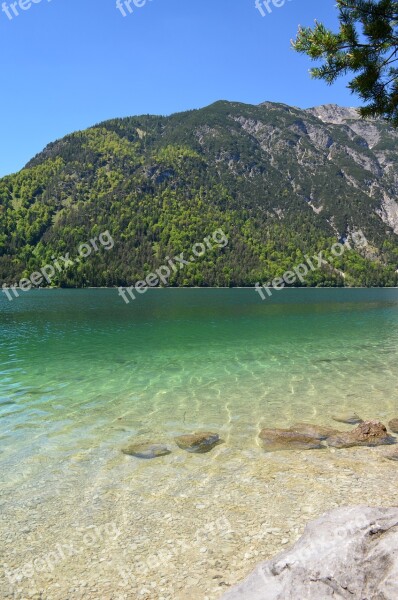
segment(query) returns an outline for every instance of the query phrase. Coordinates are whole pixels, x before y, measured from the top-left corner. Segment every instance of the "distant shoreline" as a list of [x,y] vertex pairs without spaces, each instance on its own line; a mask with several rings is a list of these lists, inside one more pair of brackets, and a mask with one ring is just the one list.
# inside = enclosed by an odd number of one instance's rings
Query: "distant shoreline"
[[[366,290],[389,290],[398,289],[398,286],[332,286],[287,286],[282,289],[277,291],[294,290],[330,290],[334,289],[343,290],[361,289]],[[193,290],[216,290],[220,289],[231,290],[237,289],[244,290],[256,290],[254,286],[200,286],[169,286],[167,287],[152,287],[146,289],[157,290]],[[86,287],[59,287],[33,288],[28,291],[46,291],[73,290],[77,291],[86,290],[118,290],[118,287],[92,286],[88,286]],[[13,288],[9,287],[5,287],[4,290],[10,290],[15,289],[23,291],[20,287]],[[130,286],[121,286],[125,289]]]

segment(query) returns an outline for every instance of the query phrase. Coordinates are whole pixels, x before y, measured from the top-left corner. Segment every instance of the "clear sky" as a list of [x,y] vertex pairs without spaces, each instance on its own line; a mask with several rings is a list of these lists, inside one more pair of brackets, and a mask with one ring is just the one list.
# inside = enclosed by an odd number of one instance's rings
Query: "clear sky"
[[[116,0],[37,0],[29,6],[29,0],[18,0],[25,10],[16,5],[17,17],[10,7],[0,14],[0,55],[2,88],[0,99],[0,176],[18,170],[48,143],[69,133],[110,118],[141,114],[166,114],[204,106],[221,99],[257,104],[268,99],[306,108],[326,102],[354,106],[358,103],[341,82],[332,87],[309,78],[310,60],[291,51],[290,40],[296,33],[298,24],[311,25],[316,18],[336,27],[335,0],[288,0],[278,8],[271,4],[271,14],[264,7],[265,17],[256,9],[254,0],[149,0],[139,9],[131,2],[132,15],[125,9],[126,18],[116,7]],[[146,0],[135,0],[139,4]]]

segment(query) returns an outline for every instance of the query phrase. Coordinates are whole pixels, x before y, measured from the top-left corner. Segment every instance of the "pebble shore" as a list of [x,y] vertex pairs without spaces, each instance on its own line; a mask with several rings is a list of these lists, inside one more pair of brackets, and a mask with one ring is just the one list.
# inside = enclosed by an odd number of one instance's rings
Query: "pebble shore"
[[[224,443],[205,454],[190,453],[176,447],[171,454],[149,460],[141,460],[127,455],[107,444],[94,448],[84,448],[77,454],[64,459],[56,471],[43,461],[42,469],[35,479],[28,478],[19,486],[17,499],[11,486],[4,489],[1,499],[1,528],[0,547],[5,550],[0,572],[1,597],[6,599],[67,600],[218,600],[228,588],[244,578],[258,562],[272,557],[299,539],[307,522],[336,507],[357,504],[373,506],[392,506],[398,503],[396,462],[385,459],[386,447],[267,452],[258,447],[254,429],[253,435],[230,438],[227,431],[219,431]],[[58,558],[52,569],[47,566],[52,554],[57,552]],[[170,443],[156,431],[152,438],[161,443]],[[25,573],[19,581],[11,582],[22,567]],[[36,560],[36,566],[29,570],[29,564]],[[60,543],[64,557],[57,550]],[[21,470],[29,467],[29,459]]]

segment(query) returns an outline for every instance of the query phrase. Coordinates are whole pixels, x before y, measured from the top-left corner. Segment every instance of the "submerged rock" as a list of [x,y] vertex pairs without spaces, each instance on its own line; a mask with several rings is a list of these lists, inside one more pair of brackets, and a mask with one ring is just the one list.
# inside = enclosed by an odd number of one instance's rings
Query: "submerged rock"
[[343,423],[351,425],[362,423],[364,422],[362,418],[360,417],[355,413],[343,413],[339,415],[331,416],[334,421]]
[[166,446],[161,444],[141,443],[136,444],[132,444],[122,449],[122,452],[127,455],[134,456],[138,458],[147,459],[151,459],[167,455],[172,452]]
[[206,432],[199,432],[191,434],[182,435],[175,438],[175,442],[180,448],[192,453],[205,453],[210,451],[218,444],[222,443],[218,434],[214,433]]
[[369,599],[398,600],[398,508],[373,508],[360,506],[339,508],[329,512],[317,520],[308,524],[303,535],[292,548],[280,554],[273,559],[260,564],[246,580],[223,595],[221,600],[314,600],[341,599],[360,600]]
[[295,432],[304,434],[319,440],[324,440],[330,437],[339,433],[339,431],[335,429],[328,427],[310,424],[304,423],[298,423],[289,428],[290,430]]
[[398,461],[398,450],[396,449],[391,452],[392,453],[386,454],[385,453],[384,457],[389,460],[396,461]]
[[398,418],[391,420],[388,425],[390,430],[395,433],[398,433]]
[[392,444],[396,442],[396,438],[389,435],[386,428],[382,423],[375,421],[369,421],[360,424],[357,428],[349,432],[344,432],[332,437],[328,438],[327,443],[330,446],[337,448],[347,448],[355,446],[374,446]]
[[296,432],[289,429],[271,429],[265,428],[260,432],[259,437],[263,449],[269,452],[284,450],[298,450],[319,449],[324,447],[320,442],[319,438],[303,433]]

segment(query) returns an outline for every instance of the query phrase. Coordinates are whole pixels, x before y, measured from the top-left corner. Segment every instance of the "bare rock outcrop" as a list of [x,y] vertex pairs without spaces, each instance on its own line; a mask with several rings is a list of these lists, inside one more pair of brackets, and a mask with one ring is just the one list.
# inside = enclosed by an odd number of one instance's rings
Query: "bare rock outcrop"
[[245,581],[222,596],[222,600],[326,600],[330,598],[337,600],[398,600],[398,508],[375,508],[360,506],[335,509],[307,525],[304,534],[292,548],[280,554],[274,559],[261,563]]

